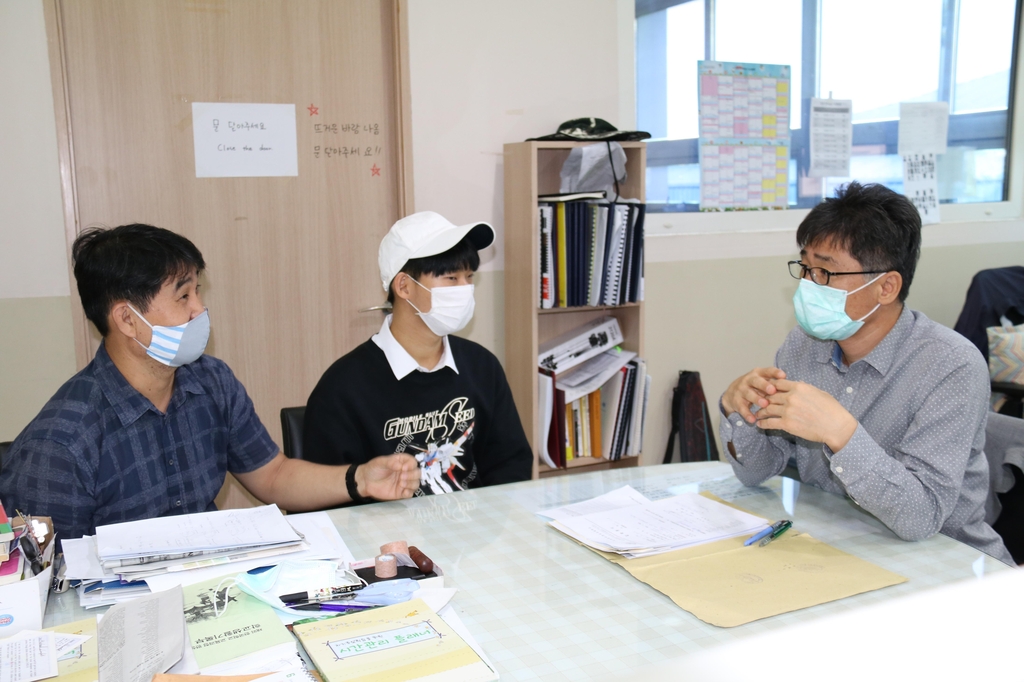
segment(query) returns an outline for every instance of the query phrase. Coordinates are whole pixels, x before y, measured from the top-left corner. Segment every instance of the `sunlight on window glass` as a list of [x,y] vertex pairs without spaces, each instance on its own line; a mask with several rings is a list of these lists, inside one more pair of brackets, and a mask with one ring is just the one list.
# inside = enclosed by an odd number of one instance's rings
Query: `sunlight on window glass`
[[761,0],[718,0],[716,4],[715,26],[715,60],[720,61],[791,65],[791,85],[792,91],[791,128],[799,128],[801,124],[801,52],[802,0],[775,0],[768,2]]
[[1015,4],[1014,0],[971,0],[960,4],[959,26],[956,57],[956,83],[953,98],[953,113],[962,113],[1003,109],[1007,108],[1012,51]]
[[694,0],[666,9],[667,103],[667,115],[668,135],[669,139],[684,139],[698,137],[698,107],[697,62],[705,56],[704,37],[704,1]]
[[902,101],[933,101],[937,99],[941,37],[942,0],[915,0],[911,2],[887,0],[862,0],[852,3],[847,0],[822,0],[820,93],[827,97],[830,90],[836,99],[853,99],[853,122],[899,119],[898,104]]

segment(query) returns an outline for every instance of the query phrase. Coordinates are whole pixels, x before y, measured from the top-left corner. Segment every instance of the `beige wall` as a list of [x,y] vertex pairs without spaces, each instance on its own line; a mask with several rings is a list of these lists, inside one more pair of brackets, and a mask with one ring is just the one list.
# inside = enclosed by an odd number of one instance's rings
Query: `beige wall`
[[[650,371],[653,377],[650,412],[644,446],[644,464],[661,463],[670,426],[669,416],[672,390],[679,370],[699,370],[717,435],[718,418],[717,399],[732,380],[755,366],[772,366],[775,351],[796,323],[791,301],[795,286],[785,267],[786,255],[738,259],[721,259],[648,264],[646,272],[647,311],[646,344]],[[972,275],[980,269],[1024,264],[1024,242],[924,248],[907,304],[946,326],[955,325]]]
[[69,286],[59,180],[54,116],[42,3],[38,0],[0,0],[0,211],[0,441],[11,440],[38,411],[53,392],[75,369],[73,338],[71,334]]
[[74,372],[75,362],[72,339],[70,297],[0,298],[0,441],[12,440],[68,377]]

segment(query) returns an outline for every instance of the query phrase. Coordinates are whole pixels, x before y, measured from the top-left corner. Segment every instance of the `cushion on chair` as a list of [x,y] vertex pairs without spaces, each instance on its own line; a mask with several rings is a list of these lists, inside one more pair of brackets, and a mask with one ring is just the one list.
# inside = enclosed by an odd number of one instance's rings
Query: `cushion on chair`
[[1013,327],[991,327],[986,330],[989,342],[989,367],[992,381],[1001,382],[1024,384],[1024,324]]
[[[1016,391],[1000,391],[996,385],[1024,387],[1024,325],[1013,326],[1004,316],[1003,321],[1006,326],[990,327],[986,329],[989,345],[989,366],[993,389],[991,400],[991,410],[1020,417],[1020,393]],[[1016,410],[1014,404],[1009,402],[1011,399],[1016,402]]]

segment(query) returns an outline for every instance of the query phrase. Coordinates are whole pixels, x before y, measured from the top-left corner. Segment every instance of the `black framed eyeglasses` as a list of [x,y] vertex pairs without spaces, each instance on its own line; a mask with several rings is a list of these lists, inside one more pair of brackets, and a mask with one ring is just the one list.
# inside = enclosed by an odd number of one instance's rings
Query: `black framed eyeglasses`
[[820,285],[828,285],[832,276],[855,275],[880,274],[888,270],[878,271],[848,272],[833,272],[821,267],[810,267],[798,260],[788,262],[789,271],[792,277],[796,279],[805,279],[809,276],[811,281]]

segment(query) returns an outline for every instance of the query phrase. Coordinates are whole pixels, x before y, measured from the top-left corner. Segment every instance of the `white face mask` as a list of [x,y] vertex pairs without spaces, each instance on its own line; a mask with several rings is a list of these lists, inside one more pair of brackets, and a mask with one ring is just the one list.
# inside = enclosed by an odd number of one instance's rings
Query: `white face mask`
[[413,278],[409,278],[431,293],[431,310],[425,313],[420,311],[410,300],[409,303],[432,332],[440,337],[459,331],[465,327],[472,318],[475,309],[474,288],[473,284],[455,286],[427,288]]

